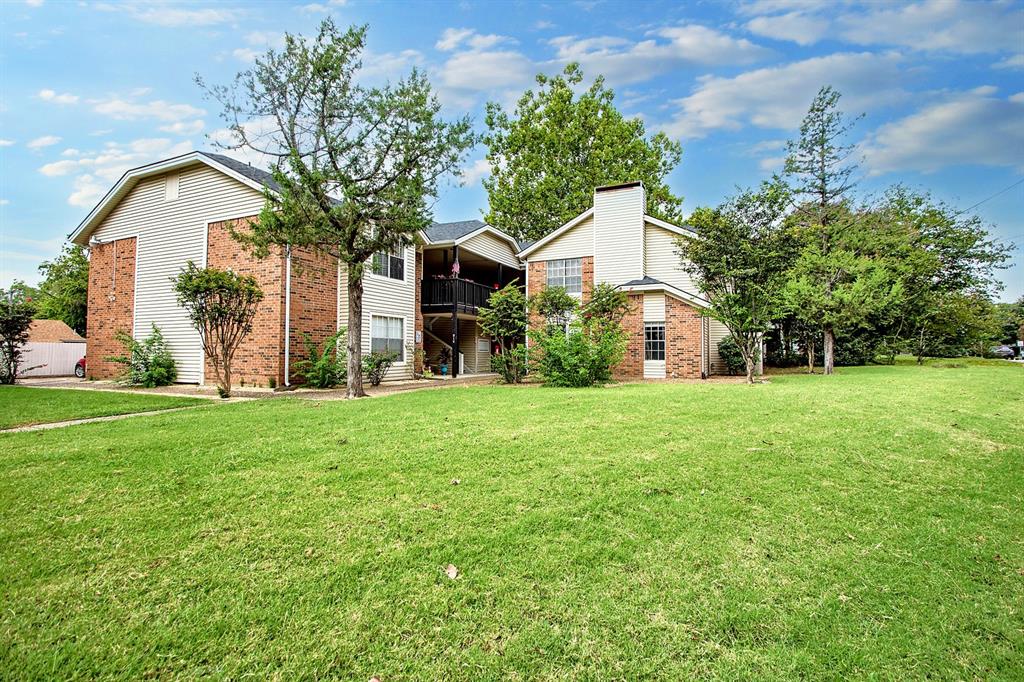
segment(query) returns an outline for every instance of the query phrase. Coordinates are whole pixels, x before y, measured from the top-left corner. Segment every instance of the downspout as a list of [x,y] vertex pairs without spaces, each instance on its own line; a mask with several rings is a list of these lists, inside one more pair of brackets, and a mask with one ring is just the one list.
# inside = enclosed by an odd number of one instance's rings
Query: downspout
[[284,386],[290,386],[290,304],[291,282],[291,246],[289,242],[285,249],[286,262],[285,267],[285,310],[284,333]]

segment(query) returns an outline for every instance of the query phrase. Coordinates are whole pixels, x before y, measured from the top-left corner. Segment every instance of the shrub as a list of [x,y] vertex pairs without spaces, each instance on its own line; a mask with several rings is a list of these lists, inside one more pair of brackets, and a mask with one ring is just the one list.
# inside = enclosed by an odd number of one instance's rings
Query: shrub
[[125,348],[127,355],[108,357],[107,360],[124,365],[124,369],[117,381],[125,385],[139,385],[149,388],[168,385],[174,382],[177,377],[176,367],[170,351],[158,327],[154,324],[150,335],[142,341],[138,341],[125,331],[118,331],[114,336]]
[[398,355],[396,351],[374,351],[363,358],[363,374],[372,386],[378,386],[381,382],[390,368],[397,359]]
[[534,312],[545,320],[548,332],[557,329],[564,331],[579,306],[577,299],[566,292],[564,287],[547,287],[530,297],[529,305]]
[[746,373],[746,364],[744,360],[740,349],[733,338],[730,336],[721,340],[717,345],[719,355],[729,374]]
[[17,290],[13,285],[10,291],[0,290],[0,298],[4,299],[0,304],[0,384],[14,384],[19,372],[19,367],[24,353],[23,349],[29,338],[29,330],[35,311],[35,307],[22,291]]
[[525,375],[527,367],[528,354],[526,346],[522,344],[514,344],[502,351],[491,356],[491,370],[499,374],[505,384],[521,383]]
[[589,325],[574,321],[566,334],[560,329],[545,330],[537,333],[537,343],[533,356],[533,366],[549,386],[584,387],[608,381],[611,377],[611,369],[621,361],[624,355],[628,337],[619,325]]
[[310,386],[316,388],[330,388],[347,383],[347,354],[340,340],[346,334],[346,329],[342,328],[334,334],[326,338],[319,347],[313,342],[309,334],[303,332],[303,340],[307,353],[307,357],[296,362],[294,366],[299,376]]

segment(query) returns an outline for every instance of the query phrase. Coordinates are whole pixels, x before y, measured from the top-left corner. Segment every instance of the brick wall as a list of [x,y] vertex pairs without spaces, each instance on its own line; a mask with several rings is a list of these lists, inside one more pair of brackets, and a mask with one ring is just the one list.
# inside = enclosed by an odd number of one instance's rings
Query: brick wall
[[643,293],[628,294],[629,310],[623,319],[622,325],[628,336],[626,352],[622,362],[613,369],[613,376],[618,379],[638,379],[643,377],[644,345]]
[[[527,298],[542,291],[546,288],[546,261],[533,261],[528,263]],[[594,287],[594,264],[593,257],[583,257],[581,261],[582,271],[582,288],[581,303],[585,305],[590,301]],[[529,319],[529,327],[533,329],[538,328],[543,324],[543,320],[531,311]]]
[[290,362],[292,382],[301,382],[294,369],[295,363],[308,356],[303,333],[308,334],[313,343],[319,345],[329,336],[335,333],[338,327],[338,259],[319,254],[307,249],[293,249],[292,254],[291,304],[290,314],[291,330]]
[[98,379],[108,379],[116,377],[122,370],[122,365],[105,360],[105,358],[124,354],[125,348],[113,338],[117,331],[133,333],[136,250],[136,239],[132,237],[90,247],[90,257],[88,283],[87,354],[87,376]]
[[671,296],[665,296],[666,312],[666,378],[701,378],[701,317],[695,308]]
[[[234,222],[237,229],[243,229],[250,221],[255,220],[255,216],[232,221],[210,223],[208,233],[207,266],[251,275],[256,279],[264,294],[253,321],[253,328],[236,351],[232,364],[232,384],[258,385],[267,386],[271,377],[279,385],[283,384],[284,353],[282,340],[284,320],[284,258],[280,249],[274,249],[265,259],[257,259],[232,238],[229,231],[229,224]],[[216,377],[208,360],[204,362],[206,383],[213,384]]]

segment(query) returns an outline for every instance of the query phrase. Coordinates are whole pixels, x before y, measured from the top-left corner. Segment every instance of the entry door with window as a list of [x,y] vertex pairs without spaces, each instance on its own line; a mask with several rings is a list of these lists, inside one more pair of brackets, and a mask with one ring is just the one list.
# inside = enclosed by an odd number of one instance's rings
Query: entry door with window
[[665,356],[666,346],[665,323],[658,320],[658,322],[645,322],[644,327],[644,378],[665,378],[666,374]]

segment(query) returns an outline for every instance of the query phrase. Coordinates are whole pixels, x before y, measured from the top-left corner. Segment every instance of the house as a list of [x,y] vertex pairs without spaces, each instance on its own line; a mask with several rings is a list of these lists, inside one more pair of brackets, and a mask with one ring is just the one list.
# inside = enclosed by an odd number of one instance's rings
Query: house
[[[234,360],[235,380],[250,385],[287,385],[298,380],[294,362],[305,355],[305,340],[318,343],[347,323],[347,269],[335,260],[303,249],[274,249],[266,259],[256,259],[231,237],[231,229],[243,229],[257,219],[264,204],[264,192],[278,189],[270,174],[223,155],[195,151],[127,171],[69,237],[73,242],[90,248],[88,337],[87,365],[91,378],[112,378],[121,368],[105,359],[123,352],[114,334],[121,329],[143,339],[158,325],[176,361],[179,381],[200,384],[213,374],[204,357],[200,337],[175,299],[172,280],[188,261],[253,275],[265,293],[253,323]],[[444,356],[458,359],[450,363],[451,374],[488,372],[494,343],[482,333],[476,321],[492,291],[514,281],[525,282],[529,293],[559,281],[585,299],[594,284],[607,281],[628,290],[635,309],[627,321],[631,335],[629,355],[618,373],[623,377],[700,376],[717,370],[713,343],[720,330],[698,314],[703,302],[678,266],[673,239],[693,233],[644,215],[641,184],[598,189],[593,207],[534,245],[521,244],[498,229],[475,220],[436,224],[421,233],[418,245],[375,255],[364,279],[362,332],[363,352],[389,348],[400,356],[385,379],[412,378],[422,360],[436,367]]]
[[629,337],[625,360],[616,370],[616,375],[625,378],[699,378],[726,371],[717,351],[717,343],[728,335],[727,329],[718,321],[700,314],[707,303],[687,273],[681,267],[675,244],[681,238],[698,238],[693,230],[668,223],[646,214],[645,189],[640,181],[595,189],[593,206],[517,254],[527,266],[526,286],[528,297],[549,286],[562,286],[586,304],[596,284],[607,283],[628,293],[630,310],[623,322]]
[[37,319],[30,322],[28,343],[85,343],[86,339],[76,332],[62,320],[46,319]]
[[85,355],[87,347],[86,340],[62,320],[46,319],[32,320],[28,331],[29,337],[23,348],[23,356],[19,370],[19,377],[69,376],[74,374],[76,363]]

